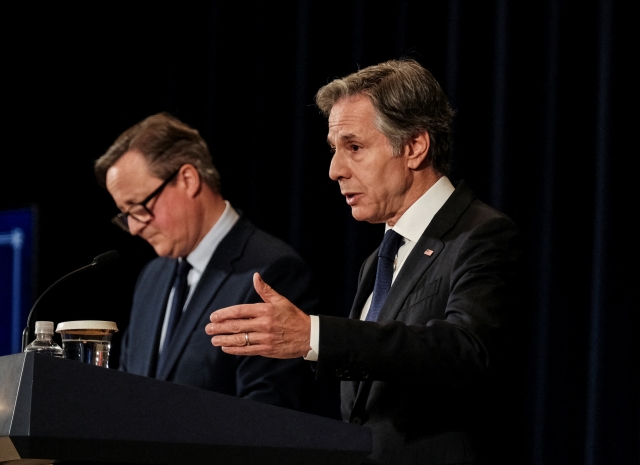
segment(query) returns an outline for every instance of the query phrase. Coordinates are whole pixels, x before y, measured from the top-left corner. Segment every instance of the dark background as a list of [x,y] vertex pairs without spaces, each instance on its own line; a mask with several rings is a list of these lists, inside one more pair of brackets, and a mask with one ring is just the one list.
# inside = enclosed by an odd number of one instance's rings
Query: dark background
[[[222,174],[224,196],[261,228],[291,243],[313,268],[324,300],[321,313],[345,315],[354,296],[359,265],[382,239],[382,225],[357,224],[328,173],[330,154],[325,142],[326,122],[312,105],[315,91],[330,80],[382,61],[403,56],[414,57],[437,76],[456,110],[453,180],[465,179],[482,199],[509,214],[521,228],[525,247],[520,307],[512,309],[520,324],[512,393],[513,426],[522,440],[522,457],[513,463],[540,464],[638,464],[640,413],[638,321],[631,274],[636,228],[630,203],[637,152],[631,140],[638,119],[632,102],[631,64],[638,59],[636,26],[625,2],[523,2],[458,0],[446,2],[266,2],[96,3],[84,5],[31,5],[4,7],[2,41],[4,105],[0,209],[36,204],[39,214],[35,298],[59,277],[90,262],[98,254],[116,248],[122,257],[112,269],[79,276],[43,299],[40,319],[109,319],[126,329],[131,295],[138,272],[155,253],[143,240],[126,236],[108,222],[118,210],[93,177],[92,164],[124,129],[154,113],[166,110],[201,131]],[[117,336],[111,357],[115,368],[119,349]]]

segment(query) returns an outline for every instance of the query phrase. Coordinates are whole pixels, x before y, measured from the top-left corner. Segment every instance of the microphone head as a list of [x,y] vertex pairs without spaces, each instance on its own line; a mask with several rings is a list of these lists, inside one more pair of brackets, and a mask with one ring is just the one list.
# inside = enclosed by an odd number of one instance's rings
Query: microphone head
[[106,252],[95,257],[91,265],[96,268],[101,268],[109,264],[114,261],[119,257],[119,253],[115,250],[110,251]]

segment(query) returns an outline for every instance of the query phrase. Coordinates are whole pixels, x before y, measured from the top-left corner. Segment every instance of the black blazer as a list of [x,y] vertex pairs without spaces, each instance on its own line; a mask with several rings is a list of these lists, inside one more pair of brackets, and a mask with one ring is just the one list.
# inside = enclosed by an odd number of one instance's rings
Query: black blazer
[[252,274],[257,271],[274,289],[294,302],[305,311],[310,311],[316,303],[310,290],[311,280],[310,268],[295,252],[292,248],[280,240],[258,229],[242,216],[217,247],[199,282],[168,346],[168,357],[156,377],[157,353],[160,335],[177,259],[156,258],[146,266],[139,277],[134,294],[130,323],[123,337],[119,369],[128,372],[290,408],[301,408],[303,380],[309,371],[302,358],[293,360],[279,360],[260,357],[245,357],[226,354],[218,347],[214,347],[204,329],[212,312],[218,309],[236,304],[262,302],[252,285]]
[[476,199],[472,191],[462,181],[433,219],[408,257],[392,286],[377,322],[362,322],[358,318],[366,300],[373,289],[377,263],[377,250],[366,260],[361,270],[358,288],[349,319],[320,316],[320,354],[316,366],[317,376],[329,375],[341,378],[342,415],[345,420],[365,425],[373,429],[374,447],[372,458],[390,464],[415,463],[441,464],[448,463],[475,463],[483,458],[484,443],[478,433],[486,429],[487,392],[490,388],[491,371],[498,363],[501,352],[501,337],[510,311],[510,289],[518,252],[516,244],[517,228],[508,217]]

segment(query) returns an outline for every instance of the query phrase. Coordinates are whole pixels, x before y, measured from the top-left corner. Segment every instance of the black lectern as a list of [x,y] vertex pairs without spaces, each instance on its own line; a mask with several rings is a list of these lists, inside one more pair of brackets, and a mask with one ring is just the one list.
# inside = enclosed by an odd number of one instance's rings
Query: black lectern
[[371,431],[365,428],[322,417],[95,366],[75,361],[30,353],[0,357],[0,462],[12,462],[33,465],[63,461],[163,464],[261,464],[359,464],[371,452]]

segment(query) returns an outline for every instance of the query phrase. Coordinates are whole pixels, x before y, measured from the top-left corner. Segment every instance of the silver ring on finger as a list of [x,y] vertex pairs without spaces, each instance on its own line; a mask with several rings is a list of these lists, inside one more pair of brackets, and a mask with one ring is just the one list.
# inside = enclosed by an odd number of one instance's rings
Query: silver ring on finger
[[246,346],[250,346],[251,344],[249,340],[248,332],[245,332],[245,344]]

